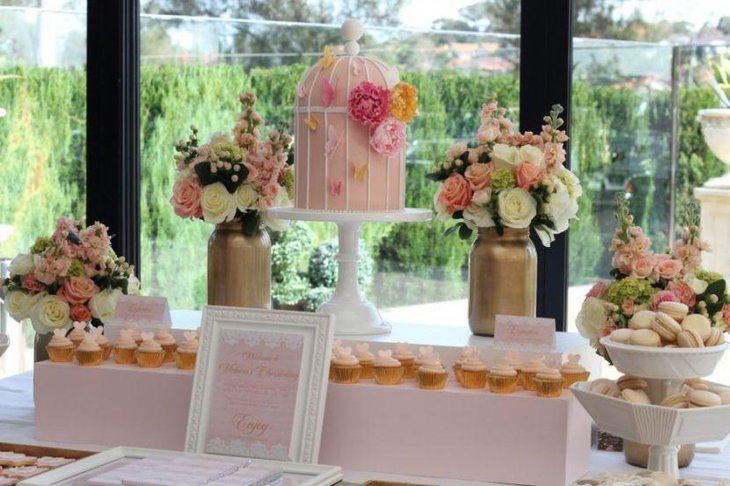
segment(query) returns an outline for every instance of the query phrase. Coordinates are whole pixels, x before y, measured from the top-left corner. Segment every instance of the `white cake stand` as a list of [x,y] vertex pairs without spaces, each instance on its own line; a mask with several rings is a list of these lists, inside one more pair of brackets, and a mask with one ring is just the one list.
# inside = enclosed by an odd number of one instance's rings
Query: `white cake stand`
[[358,274],[359,234],[362,223],[371,222],[424,222],[431,219],[431,210],[408,208],[398,211],[370,212],[338,212],[310,210],[292,207],[287,208],[273,208],[266,211],[270,217],[281,219],[320,222],[332,222],[337,224],[339,237],[338,270],[337,284],[333,298],[321,306],[317,312],[336,315],[336,336],[385,334],[390,332],[392,326],[383,320],[373,303],[364,298],[358,286]]

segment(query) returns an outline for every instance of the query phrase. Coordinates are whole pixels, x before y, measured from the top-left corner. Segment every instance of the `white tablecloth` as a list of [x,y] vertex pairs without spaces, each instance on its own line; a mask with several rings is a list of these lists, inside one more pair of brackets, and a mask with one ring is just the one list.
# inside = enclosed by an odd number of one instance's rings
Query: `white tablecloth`
[[[54,444],[35,440],[35,423],[33,393],[33,379],[32,372],[27,372],[0,379],[0,442],[58,446],[67,446],[64,444]],[[698,453],[690,467],[682,470],[681,475],[686,478],[704,481],[713,486],[720,480],[730,480],[730,447],[725,447],[721,453],[717,454]],[[358,471],[345,471],[345,481],[353,483],[360,483],[370,480],[396,480],[404,482],[439,485],[440,486],[469,486],[484,485],[489,483],[451,480],[382,474]],[[603,472],[620,473],[640,470],[627,465],[621,453],[598,451],[593,451],[591,460],[590,471],[587,477],[594,477]],[[87,450],[99,451],[106,447],[76,444],[70,447]]]

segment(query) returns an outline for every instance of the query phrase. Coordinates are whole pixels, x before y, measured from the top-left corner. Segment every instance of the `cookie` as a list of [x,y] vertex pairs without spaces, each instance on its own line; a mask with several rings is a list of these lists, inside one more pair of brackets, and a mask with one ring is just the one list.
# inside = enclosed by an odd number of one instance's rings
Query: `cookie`
[[671,316],[663,312],[657,312],[651,323],[651,329],[659,335],[664,342],[674,342],[678,333],[682,331],[682,328],[678,322]]
[[2,473],[7,476],[14,478],[23,479],[38,475],[49,470],[50,469],[46,468],[35,466],[22,466],[18,467],[11,467],[3,470]]
[[620,396],[621,391],[618,385],[611,380],[603,378],[600,378],[590,383],[590,388],[589,388],[591,392],[616,398]]
[[621,393],[621,398],[629,402],[637,404],[647,405],[651,405],[651,401],[646,393],[642,390],[638,390],[624,389]]
[[683,329],[677,336],[677,343],[679,347],[686,348],[693,348],[704,347],[704,344],[700,334],[696,330],[692,329]]
[[717,328],[713,327],[708,338],[704,340],[705,347],[708,347],[720,345],[725,342],[724,335],[723,331]]
[[637,390],[644,390],[648,387],[648,383],[644,379],[637,377],[629,375],[624,375],[616,381],[616,385],[617,384],[620,390],[628,389]]
[[0,466],[13,467],[26,466],[35,464],[37,457],[27,456],[22,454],[11,452],[0,452]]
[[688,306],[682,303],[678,302],[662,302],[658,304],[657,310],[671,317],[677,321],[682,321],[686,317],[689,312]]
[[634,331],[633,329],[628,329],[622,328],[624,329],[617,329],[613,331],[610,335],[610,340],[616,342],[624,344],[629,344],[629,340]]
[[53,468],[60,467],[75,461],[74,459],[69,459],[61,457],[44,456],[37,459],[35,464],[40,467],[44,467]]
[[666,397],[660,404],[662,406],[674,408],[688,408],[688,403],[687,396],[683,393],[677,393]]
[[654,331],[650,329],[640,329],[633,332],[629,340],[629,344],[638,346],[651,347],[661,347],[661,339],[659,335]]
[[655,316],[655,312],[648,310],[642,310],[637,312],[629,319],[628,326],[629,328],[634,330],[645,329],[649,329],[653,320]]
[[696,408],[718,406],[722,404],[722,400],[720,396],[709,391],[699,390],[691,390],[687,395],[687,400],[690,408]]
[[690,314],[682,321],[681,326],[683,330],[693,330],[697,332],[703,342],[710,337],[712,328],[710,320],[706,317],[700,314]]

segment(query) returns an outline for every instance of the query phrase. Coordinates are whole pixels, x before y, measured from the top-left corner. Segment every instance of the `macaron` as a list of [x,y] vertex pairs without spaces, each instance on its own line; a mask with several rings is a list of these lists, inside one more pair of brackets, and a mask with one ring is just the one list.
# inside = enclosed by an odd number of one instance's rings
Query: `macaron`
[[630,338],[634,331],[633,329],[620,328],[622,329],[617,329],[613,331],[610,335],[610,340],[616,342],[623,344],[629,344]]
[[703,340],[706,347],[721,345],[725,342],[724,335],[723,331],[716,327],[712,327],[710,335],[707,339]]
[[638,390],[644,390],[648,387],[648,383],[644,379],[637,377],[629,375],[624,375],[615,382],[621,390],[627,389]]
[[660,311],[656,313],[651,325],[651,329],[657,333],[665,342],[672,342],[676,341],[676,336],[682,329],[679,323],[671,316],[663,312]]
[[631,335],[629,340],[629,344],[638,346],[653,347],[657,347],[661,346],[661,339],[659,334],[654,331],[650,329],[639,329],[634,331]]
[[688,408],[688,401],[686,395],[683,393],[677,393],[672,395],[667,396],[659,405],[672,408]]
[[610,396],[616,398],[620,396],[621,392],[620,388],[616,383],[611,380],[604,378],[600,378],[590,383],[590,391],[601,395]]
[[647,394],[642,390],[638,390],[624,389],[621,393],[621,398],[629,402],[637,404],[650,405],[652,404]]
[[692,390],[687,395],[688,404],[690,408],[696,408],[703,407],[718,406],[722,404],[722,400],[720,396],[709,391],[699,390]]
[[658,304],[657,310],[666,314],[678,321],[682,321],[689,312],[688,306],[682,303],[678,302],[662,302]]
[[682,329],[687,330],[696,330],[703,342],[710,337],[712,328],[710,320],[706,317],[700,314],[691,314],[684,318],[681,324]]
[[648,310],[642,310],[635,313],[629,320],[628,325],[630,329],[638,330],[639,329],[649,329],[654,318],[655,312]]
[[703,390],[707,391],[710,390],[710,386],[698,377],[693,379],[689,379],[684,381],[683,385],[685,385],[694,390]]
[[703,341],[699,333],[693,329],[685,329],[680,332],[677,336],[677,344],[682,348],[693,348],[704,347]]

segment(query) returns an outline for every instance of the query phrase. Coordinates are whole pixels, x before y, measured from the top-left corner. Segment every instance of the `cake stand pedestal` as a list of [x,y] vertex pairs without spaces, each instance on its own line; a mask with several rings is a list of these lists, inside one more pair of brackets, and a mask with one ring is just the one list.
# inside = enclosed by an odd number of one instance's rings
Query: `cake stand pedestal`
[[336,223],[338,227],[339,246],[338,261],[338,280],[333,298],[321,306],[317,312],[336,315],[336,335],[341,336],[385,334],[390,332],[392,326],[383,320],[373,303],[364,298],[358,286],[359,233],[362,224],[368,222],[424,222],[431,219],[431,210],[407,208],[400,211],[374,212],[334,212],[300,209],[302,208],[272,208],[267,211],[269,216],[278,219]]

